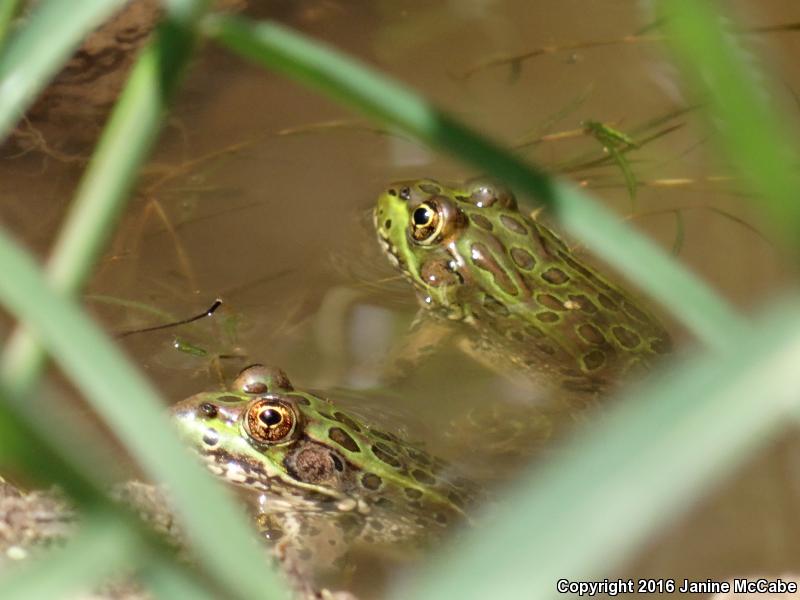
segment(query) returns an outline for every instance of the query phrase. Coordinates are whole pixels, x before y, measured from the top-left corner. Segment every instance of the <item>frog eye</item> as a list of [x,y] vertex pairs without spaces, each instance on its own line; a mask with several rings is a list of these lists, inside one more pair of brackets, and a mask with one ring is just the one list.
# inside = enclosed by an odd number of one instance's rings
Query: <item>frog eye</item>
[[427,203],[423,203],[416,207],[411,214],[411,235],[414,241],[423,244],[429,244],[436,238],[441,228],[441,219],[438,213],[434,207]]
[[252,403],[247,410],[243,419],[244,430],[251,440],[259,444],[267,444],[271,445],[284,443],[294,438],[297,428],[299,417],[294,407],[289,403],[282,400],[271,398],[262,398]]
[[425,246],[440,242],[449,237],[465,225],[466,217],[450,199],[444,196],[435,196],[413,208],[410,217],[410,237],[413,242]]

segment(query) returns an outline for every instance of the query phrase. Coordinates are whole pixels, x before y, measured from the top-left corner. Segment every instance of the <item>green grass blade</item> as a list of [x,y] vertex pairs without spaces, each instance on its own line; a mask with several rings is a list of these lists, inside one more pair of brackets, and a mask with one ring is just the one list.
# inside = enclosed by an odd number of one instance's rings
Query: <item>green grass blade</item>
[[4,45],[8,33],[16,16],[18,15],[20,8],[20,0],[0,0],[0,48]]
[[[103,468],[95,468],[96,457],[80,453],[82,446],[67,438],[70,433],[76,433],[70,427],[62,429],[58,412],[48,413],[48,419],[37,418],[41,412],[28,421],[13,410],[4,390],[0,389],[0,474],[24,473],[27,478],[47,487],[55,483],[60,485],[74,497],[82,500],[95,499],[103,482],[102,477],[108,473]],[[104,447],[99,445],[98,450],[103,451]]]
[[[243,519],[227,493],[189,456],[165,418],[162,404],[155,391],[126,361],[119,351],[75,304],[59,297],[50,290],[30,257],[12,243],[6,234],[0,230],[0,266],[4,275],[0,280],[0,301],[31,330],[84,395],[94,409],[114,431],[151,479],[170,482],[178,514],[187,527],[187,533],[204,571],[243,598],[285,598],[285,587],[263,560],[263,551],[257,548]],[[248,577],[241,577],[240,572],[248,572]]]
[[558,598],[555,587],[558,579],[587,580],[609,576],[643,541],[727,475],[755,449],[765,444],[776,431],[792,423],[798,408],[800,349],[800,298],[794,298],[794,309],[777,311],[758,327],[758,333],[742,337],[725,355],[692,357],[679,368],[654,379],[646,388],[632,392],[605,421],[597,422],[546,468],[525,480],[503,506],[504,510],[484,528],[471,531],[442,560],[431,564],[428,574],[417,584],[400,588],[390,597],[423,600],[446,598],[473,599]]
[[215,16],[206,21],[208,34],[221,44],[258,63],[281,72],[328,95],[341,103],[400,129],[495,176],[553,209],[569,232],[577,236],[599,256],[607,260],[662,304],[709,345],[724,349],[733,333],[745,327],[740,317],[706,285],[651,242],[626,226],[577,188],[551,179],[542,172],[433,107],[403,86],[340,54],[299,34],[273,23],[253,23],[237,17]]
[[695,91],[707,102],[707,110],[724,149],[745,184],[755,196],[754,200],[772,220],[795,251],[800,250],[800,181],[797,168],[799,162],[797,149],[785,132],[793,130],[787,124],[788,115],[777,110],[769,100],[769,93],[765,86],[763,74],[754,73],[748,64],[751,60],[741,45],[741,38],[726,30],[716,2],[689,0],[662,0],[658,3],[663,18],[663,26],[681,66],[682,72]]
[[[195,36],[190,28],[199,17],[207,2],[185,0],[185,4],[194,9],[187,17],[184,9],[179,16],[189,21],[179,21],[170,14],[160,26],[155,40],[148,44],[134,67],[77,191],[75,199],[48,262],[47,272],[54,289],[72,296],[82,289],[108,240],[127,198],[131,186],[158,133],[169,101],[180,79],[181,73],[191,53]],[[19,395],[31,389],[44,364],[44,354],[28,333],[18,328],[12,336],[0,359],[0,375],[9,387]]]
[[45,0],[33,10],[25,27],[19,29],[3,47],[3,51],[0,55],[0,140],[4,139],[14,125],[35,99],[37,95],[70,57],[87,33],[94,29],[125,4],[125,0]]
[[141,579],[144,585],[146,585],[156,598],[160,598],[164,600],[176,600],[180,599],[193,600],[218,600],[220,595],[209,590],[203,579],[197,576],[197,574],[180,567],[166,564],[160,561],[153,561],[142,574]]
[[110,576],[123,572],[131,567],[140,548],[139,537],[121,521],[101,512],[95,512],[81,526],[81,530],[65,546],[11,570],[5,570],[0,579],[0,597],[4,600],[29,600],[73,597],[79,592],[86,592],[104,582]]

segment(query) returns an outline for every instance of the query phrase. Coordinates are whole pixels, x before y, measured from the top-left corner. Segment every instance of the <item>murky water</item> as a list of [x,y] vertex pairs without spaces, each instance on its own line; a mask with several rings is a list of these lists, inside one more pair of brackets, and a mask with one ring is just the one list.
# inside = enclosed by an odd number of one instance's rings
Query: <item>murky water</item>
[[[145,327],[201,313],[217,296],[225,302],[214,318],[178,329],[126,337],[123,345],[170,399],[219,385],[219,379],[256,360],[282,366],[298,386],[322,389],[407,436],[441,446],[433,433],[466,406],[510,393],[509,384],[447,347],[401,381],[386,383],[387,360],[417,311],[413,294],[380,254],[368,213],[379,190],[390,180],[427,176],[458,180],[475,172],[401,137],[372,130],[359,118],[307,90],[209,46],[193,66],[151,166],[89,288],[88,304],[112,333]],[[257,16],[274,16],[354,55],[404,81],[476,127],[507,143],[580,128],[583,120],[599,120],[625,131],[679,109],[686,102],[673,69],[656,43],[613,43],[574,49],[580,42],[612,41],[641,30],[651,17],[635,3],[604,1],[337,2],[318,0],[284,3],[252,11]],[[753,309],[773,297],[788,280],[788,267],[732,183],[708,179],[727,176],[723,163],[714,157],[700,116],[690,112],[668,122],[682,126],[629,155],[641,185],[633,207],[622,174],[614,165],[577,173],[601,199],[666,248],[678,247],[681,260],[740,308]],[[800,530],[792,509],[799,495],[795,441],[787,436],[699,505],[690,515],[651,541],[625,571],[633,576],[722,578],[756,572],[779,573],[792,566]],[[1,162],[0,220],[40,256],[47,254],[80,173],[80,166],[34,151]],[[601,147],[590,137],[574,135],[555,141],[541,141],[525,154],[551,169]],[[800,11],[794,2],[736,3],[751,26],[797,21]],[[800,50],[800,35],[777,34],[747,38],[781,70]],[[520,53],[540,47],[570,47],[508,66],[486,67],[466,78],[460,75],[491,55]],[[50,144],[74,150],[81,123],[77,121]],[[783,69],[785,103],[799,84],[793,71]],[[175,351],[175,339],[204,352],[203,356]],[[693,341],[676,326],[673,334],[685,348]],[[689,179],[686,185],[664,186],[665,179]]]

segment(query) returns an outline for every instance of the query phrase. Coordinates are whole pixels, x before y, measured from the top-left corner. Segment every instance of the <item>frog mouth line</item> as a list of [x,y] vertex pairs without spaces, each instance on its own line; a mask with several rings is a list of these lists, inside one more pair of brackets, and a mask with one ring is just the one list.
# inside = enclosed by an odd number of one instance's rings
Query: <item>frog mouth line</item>
[[379,229],[377,233],[379,244],[393,266],[400,269],[405,270],[396,247],[391,243],[387,236],[383,234]]

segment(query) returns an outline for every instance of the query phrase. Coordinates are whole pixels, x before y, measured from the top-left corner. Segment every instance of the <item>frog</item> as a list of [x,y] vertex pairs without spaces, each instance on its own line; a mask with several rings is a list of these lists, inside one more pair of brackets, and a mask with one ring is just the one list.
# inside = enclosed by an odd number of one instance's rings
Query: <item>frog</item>
[[[457,345],[489,370],[530,387],[529,402],[507,401],[497,396],[455,416],[446,431],[454,446],[486,462],[486,472],[496,472],[498,465],[522,464],[546,452],[554,440],[603,414],[607,401],[620,386],[646,374],[672,350],[670,336],[658,319],[631,293],[587,261],[544,222],[521,211],[511,190],[483,176],[459,184],[443,183],[433,179],[408,180],[390,184],[379,194],[373,209],[374,226],[383,255],[413,287],[427,320],[416,319],[414,326],[429,322],[434,337],[457,341]],[[474,452],[475,439],[481,442],[480,452]]]
[[428,547],[458,523],[470,523],[469,510],[481,493],[477,486],[456,472],[447,462],[392,433],[379,429],[317,394],[295,389],[282,369],[255,363],[241,371],[227,391],[201,392],[171,406],[170,412],[182,436],[212,472],[241,491],[247,498],[259,533],[275,545],[276,555],[311,571],[342,564],[351,548],[366,546],[400,548],[413,554]]
[[521,212],[512,191],[483,177],[458,185],[423,179],[394,183],[379,194],[373,213],[374,225],[383,253],[416,290],[421,306],[439,318],[465,325],[472,352],[497,370],[524,373],[540,384],[592,394],[602,394],[627,374],[648,369],[672,348],[670,338],[662,324],[633,295],[600,272],[570,248],[551,228]]

